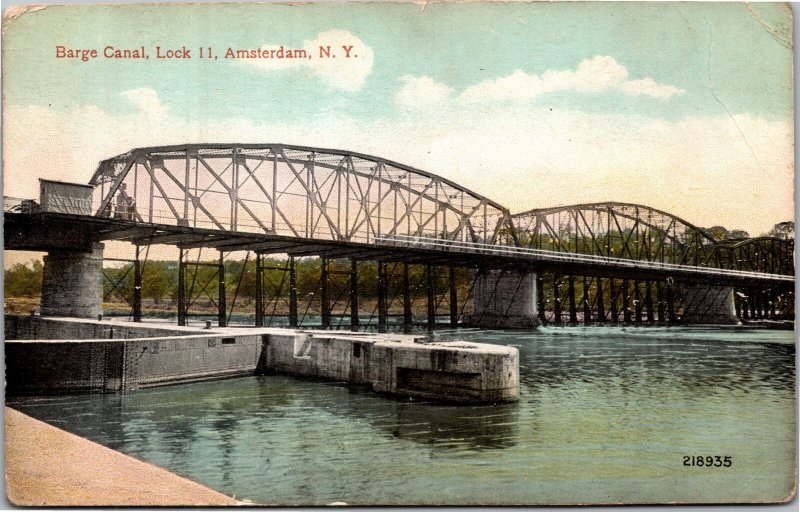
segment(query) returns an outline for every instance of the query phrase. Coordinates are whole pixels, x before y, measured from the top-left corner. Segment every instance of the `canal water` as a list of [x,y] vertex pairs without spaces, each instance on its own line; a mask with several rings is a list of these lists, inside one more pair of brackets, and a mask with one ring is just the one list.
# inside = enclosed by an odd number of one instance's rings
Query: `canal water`
[[[362,388],[283,376],[248,377],[136,391],[123,395],[89,395],[9,400],[9,405],[36,418],[200,482],[229,495],[263,504],[320,505],[339,501],[354,504],[528,504],[703,502],[756,502],[786,498],[792,489],[795,459],[795,349],[793,332],[753,329],[627,328],[545,328],[537,332],[479,331],[438,332],[436,336],[515,346],[520,350],[521,397],[517,403],[491,406],[456,406],[387,398]],[[701,456],[713,465],[685,465]]]

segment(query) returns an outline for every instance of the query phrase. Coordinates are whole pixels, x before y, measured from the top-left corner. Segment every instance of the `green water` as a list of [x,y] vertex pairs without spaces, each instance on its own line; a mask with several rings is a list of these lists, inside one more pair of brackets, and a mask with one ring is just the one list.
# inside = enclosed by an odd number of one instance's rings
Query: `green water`
[[[493,406],[457,406],[395,400],[340,383],[318,382],[283,376],[250,377],[137,391],[122,395],[94,395],[9,400],[10,405],[34,417],[205,484],[227,494],[265,504],[314,505],[342,501],[352,504],[529,504],[702,502],[755,502],[785,499],[793,486],[795,455],[795,346],[792,332],[757,330],[713,330],[678,328],[562,328],[530,333],[491,331],[443,332],[437,336],[516,346],[520,352],[521,397],[517,403]],[[684,456],[731,456],[731,467],[684,467]]]

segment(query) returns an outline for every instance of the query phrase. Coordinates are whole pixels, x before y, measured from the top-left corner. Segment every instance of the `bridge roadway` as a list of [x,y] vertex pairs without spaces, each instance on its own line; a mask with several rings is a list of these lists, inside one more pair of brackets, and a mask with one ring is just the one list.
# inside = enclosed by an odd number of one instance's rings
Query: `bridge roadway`
[[404,235],[376,237],[370,242],[315,239],[266,233],[235,232],[226,230],[161,224],[105,217],[48,212],[30,213],[5,212],[4,245],[5,250],[30,250],[45,251],[89,246],[94,242],[125,241],[138,245],[170,245],[183,249],[208,248],[223,252],[250,251],[264,254],[283,253],[297,257],[308,256],[383,261],[519,270],[590,276],[613,276],[624,279],[659,280],[671,278],[677,281],[726,286],[761,285],[790,289],[794,287],[794,276],[708,267],[559,252],[502,245],[455,241]]

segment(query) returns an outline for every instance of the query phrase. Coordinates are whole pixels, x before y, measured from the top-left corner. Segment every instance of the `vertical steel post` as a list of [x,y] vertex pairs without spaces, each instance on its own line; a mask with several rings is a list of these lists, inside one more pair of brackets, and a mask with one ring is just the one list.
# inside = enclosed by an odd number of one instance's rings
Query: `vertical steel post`
[[610,278],[610,304],[611,318],[612,322],[617,323],[619,322],[619,314],[617,306],[617,294],[616,289],[615,282],[614,278]]
[[331,327],[331,316],[329,294],[329,260],[322,256],[321,261],[321,321],[323,329],[327,329]]
[[738,319],[742,319],[742,302],[741,298],[738,294],[736,289],[734,289],[734,302],[735,314]]
[[645,304],[647,320],[648,324],[653,324],[655,321],[653,306],[652,283],[649,279],[645,283]]
[[666,288],[667,315],[669,324],[674,324],[676,321],[674,302],[673,285],[671,281],[667,281]]
[[455,267],[451,266],[449,268],[449,293],[450,315],[450,323],[451,327],[457,327],[458,323],[458,302],[456,282],[456,274]]
[[184,206],[183,213],[184,215],[182,220],[185,226],[189,226],[188,220],[189,204],[190,192],[189,194],[190,180],[191,160],[188,148],[185,153],[185,168],[184,191]]
[[435,314],[436,316],[435,293],[435,282],[434,267],[431,265],[426,265],[425,268],[426,277],[427,309],[427,328],[432,330],[436,322]]
[[623,321],[627,324],[631,323],[632,319],[631,315],[629,299],[630,299],[629,292],[629,282],[627,279],[623,279],[622,284],[622,292],[623,300],[622,304],[623,308]]
[[577,325],[577,316],[575,295],[574,276],[570,274],[568,278],[568,290],[569,312],[569,321],[570,325]]
[[[152,173],[149,182],[149,190],[148,213],[148,222],[153,223],[154,204],[155,192],[155,184],[154,173]],[[140,165],[137,162],[136,166]]]
[[589,284],[586,276],[583,276],[583,293],[582,297],[583,307],[583,321],[585,325],[591,324],[591,309],[589,301]]
[[634,320],[636,324],[641,324],[642,320],[643,306],[644,306],[641,294],[640,286],[640,282],[636,279],[634,282],[634,300],[635,306],[634,310],[635,314]]
[[767,291],[767,299],[768,303],[769,317],[773,319],[776,317],[776,297],[774,292],[771,289]]
[[659,281],[656,286],[657,298],[658,322],[662,324],[666,322],[665,310],[664,291],[664,283]]
[[227,311],[226,300],[225,277],[224,255],[223,251],[219,251],[218,280],[218,325],[224,328],[227,324]]
[[134,272],[133,307],[133,322],[141,322],[142,318],[142,271],[140,259],[140,246],[136,245],[135,251]]
[[292,327],[298,327],[298,314],[297,291],[297,280],[295,262],[295,256],[289,256],[289,325]]
[[546,322],[545,307],[544,284],[544,280],[539,272],[537,273],[536,280],[536,288],[538,307],[538,318],[543,326]]
[[404,332],[410,332],[413,327],[412,305],[410,289],[410,284],[409,267],[408,263],[403,263],[403,326]]
[[387,287],[386,270],[384,262],[378,261],[377,265],[378,275],[378,332],[382,333],[387,331],[388,319],[387,296]]
[[747,294],[745,297],[741,298],[741,319],[745,320],[749,320],[750,316],[750,305],[749,303],[751,299]]
[[262,257],[260,253],[256,253],[255,272],[255,326],[259,327],[264,325],[263,285],[263,280]]
[[759,290],[755,293],[756,299],[756,318],[760,320],[764,318],[764,310],[763,295],[763,291]]
[[277,196],[277,154],[273,151],[272,188],[272,194],[270,198],[271,216],[271,229],[273,233],[277,233],[276,228]]
[[179,253],[178,282],[178,326],[185,326],[187,318],[187,311],[185,283],[185,265],[184,261],[185,255],[184,250],[180,248]]
[[560,283],[560,276],[554,273],[553,277],[554,303],[554,322],[557,326],[562,324],[562,307],[561,302]]
[[359,327],[358,300],[358,285],[357,264],[357,260],[354,258],[351,259],[350,280],[350,293],[351,315],[351,331],[357,331]]
[[605,314],[604,301],[602,281],[602,277],[598,276],[596,279],[596,287],[597,309],[597,314],[596,321],[599,323],[605,323]]

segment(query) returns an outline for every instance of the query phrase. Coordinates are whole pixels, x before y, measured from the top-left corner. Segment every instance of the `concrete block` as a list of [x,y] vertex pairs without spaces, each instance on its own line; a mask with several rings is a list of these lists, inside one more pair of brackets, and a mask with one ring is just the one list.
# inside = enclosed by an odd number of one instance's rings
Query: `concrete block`
[[[515,348],[458,341],[422,342],[413,336],[272,329],[224,329],[200,332],[185,328],[158,328],[113,322],[33,317],[6,317],[6,357],[9,394],[43,394],[67,392],[106,392],[241,375],[270,372],[333,380],[368,386],[378,392],[450,401],[491,402],[515,400],[518,396],[518,353]],[[95,339],[67,339],[76,335],[103,336]],[[32,339],[50,335],[52,339]]]
[[688,324],[739,325],[741,323],[736,316],[733,287],[728,286],[688,285],[684,287],[682,305],[683,309],[682,322]]
[[93,244],[88,251],[53,250],[44,256],[44,262],[41,307],[41,315],[46,316],[97,318],[102,312],[102,278],[103,244]]
[[490,328],[504,328],[527,329],[536,328],[539,324],[537,313],[537,291],[536,274],[531,272],[500,270],[492,270],[478,275],[473,292],[474,312],[468,316],[466,323],[479,327]]

